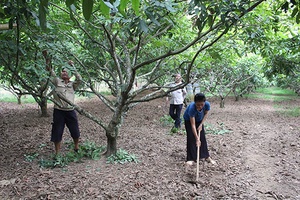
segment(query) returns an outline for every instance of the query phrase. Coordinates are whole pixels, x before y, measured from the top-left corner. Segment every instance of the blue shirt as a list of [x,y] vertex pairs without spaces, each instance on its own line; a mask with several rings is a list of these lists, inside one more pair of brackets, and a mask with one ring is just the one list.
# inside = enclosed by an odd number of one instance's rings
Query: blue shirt
[[195,121],[197,122],[201,122],[203,120],[205,111],[209,111],[210,109],[210,103],[207,101],[205,101],[205,105],[203,107],[199,112],[196,108],[195,102],[193,102],[190,104],[189,105],[186,109],[184,113],[183,117],[185,121],[190,121],[190,117],[195,117]]

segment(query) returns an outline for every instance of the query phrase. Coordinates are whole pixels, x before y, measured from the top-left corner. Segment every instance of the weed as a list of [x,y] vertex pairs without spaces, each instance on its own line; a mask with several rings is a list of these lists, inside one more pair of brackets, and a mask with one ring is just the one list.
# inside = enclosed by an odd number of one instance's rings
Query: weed
[[130,154],[126,151],[122,149],[119,149],[115,155],[112,155],[107,158],[107,163],[118,163],[123,164],[127,162],[136,162],[137,164],[138,160],[137,158],[134,154]]
[[67,142],[70,151],[68,152],[64,155],[54,155],[52,160],[42,159],[40,159],[39,163],[40,167],[49,168],[60,167],[64,167],[68,165],[69,163],[74,162],[82,162],[82,158],[87,158],[95,160],[100,158],[101,153],[105,150],[106,146],[97,146],[94,142],[86,141],[80,146],[79,151],[75,152],[74,149],[74,144],[70,142]]
[[[96,160],[100,159],[100,154],[104,151],[106,147],[104,146],[98,146],[95,142],[87,141],[86,141],[82,144],[84,145],[81,145],[77,154],[81,155],[83,157],[92,158],[90,159]],[[74,149],[74,144],[72,143],[70,143],[69,147],[72,149]]]
[[211,124],[206,124],[205,129],[207,134],[211,134],[220,135],[225,134],[230,132],[231,131],[225,128],[225,124],[222,122],[217,124],[219,124],[219,126],[217,127],[215,127]]
[[[160,123],[163,124],[161,125],[166,127],[167,126],[171,127],[169,126],[173,126],[168,134],[173,135],[177,133],[183,133],[184,135],[185,131],[184,129],[184,131],[179,128],[174,127],[174,121],[171,116],[167,115],[164,115],[164,116],[160,118]],[[184,121],[183,117],[181,120],[182,121]]]
[[175,134],[181,134],[185,135],[186,133],[185,129],[175,128],[177,127],[172,127],[172,128],[169,133],[169,135],[173,136]]
[[47,145],[43,143],[39,145],[39,149],[40,147],[42,150],[42,148],[47,146]]
[[164,126],[172,126],[174,124],[174,120],[170,117],[172,116],[166,115],[165,115],[161,117],[159,121],[160,121],[160,123]]
[[35,160],[39,155],[38,153],[34,153],[32,154],[27,154],[29,155],[25,154],[24,155],[25,159],[27,162],[31,162]]
[[47,168],[54,168],[54,160],[43,159],[43,158],[39,160],[39,163],[40,167]]
[[170,131],[171,134],[174,134],[179,132],[181,130],[179,128],[173,127],[172,128]]

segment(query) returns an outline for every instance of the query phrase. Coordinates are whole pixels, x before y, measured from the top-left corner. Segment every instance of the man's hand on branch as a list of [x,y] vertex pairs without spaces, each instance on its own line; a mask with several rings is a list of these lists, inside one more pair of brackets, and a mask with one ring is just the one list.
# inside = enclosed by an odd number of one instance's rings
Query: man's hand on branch
[[68,63],[72,68],[70,70],[73,75],[78,76],[79,75],[76,68],[75,67],[74,62],[71,60],[69,60]]
[[43,50],[42,53],[44,58],[46,59],[48,54],[47,50]]
[[69,60],[68,63],[70,66],[74,67],[74,62],[71,60]]

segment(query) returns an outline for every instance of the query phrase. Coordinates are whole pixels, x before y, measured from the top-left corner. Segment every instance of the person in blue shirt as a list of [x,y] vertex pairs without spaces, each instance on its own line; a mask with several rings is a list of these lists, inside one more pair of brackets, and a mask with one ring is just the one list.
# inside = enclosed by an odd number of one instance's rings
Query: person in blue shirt
[[[205,136],[204,123],[206,121],[208,113],[210,110],[210,103],[206,99],[205,95],[202,93],[197,93],[194,97],[194,102],[188,105],[185,111],[183,116],[185,124],[185,127],[187,135],[187,160],[186,165],[192,165],[197,159],[197,147],[201,146],[200,147],[200,158],[205,158],[208,163],[216,164],[216,162],[210,158],[206,138]],[[200,131],[200,138],[198,135],[198,131]]]

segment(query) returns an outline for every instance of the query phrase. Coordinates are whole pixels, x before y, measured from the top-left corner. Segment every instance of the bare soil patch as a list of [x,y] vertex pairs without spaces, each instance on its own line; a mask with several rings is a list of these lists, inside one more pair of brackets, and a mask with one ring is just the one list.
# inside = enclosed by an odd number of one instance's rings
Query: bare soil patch
[[[216,166],[206,163],[200,167],[200,181],[196,184],[189,183],[196,178],[196,168],[191,168],[186,172],[184,164],[186,152],[186,136],[183,134],[169,135],[170,127],[162,126],[159,119],[167,113],[164,99],[160,99],[138,105],[128,113],[121,128],[117,146],[138,156],[140,163],[114,164],[107,164],[104,158],[97,160],[86,160],[82,163],[72,163],[64,168],[44,169],[39,167],[37,159],[30,163],[24,159],[24,155],[38,153],[40,158],[49,158],[53,151],[53,144],[49,142],[52,117],[44,118],[39,118],[39,108],[33,104],[18,105],[11,103],[0,103],[0,170],[0,199],[150,199],[267,199],[288,199],[293,200],[300,199],[300,118],[285,116],[275,110],[273,101],[257,99],[242,99],[236,103],[233,99],[226,100],[225,108],[221,109],[217,100],[210,99],[212,109],[207,123],[213,127],[224,127],[232,132],[221,135],[207,134],[210,155],[218,162]],[[82,137],[81,142],[87,140],[96,142],[101,145],[107,145],[104,130],[83,116],[78,115]],[[106,108],[95,99],[78,103],[91,112],[109,119],[110,113]],[[300,106],[300,99],[287,102],[289,106]],[[66,129],[63,142],[71,139]],[[63,152],[69,151],[66,144],[62,144]],[[52,116],[52,106],[49,111]]]

